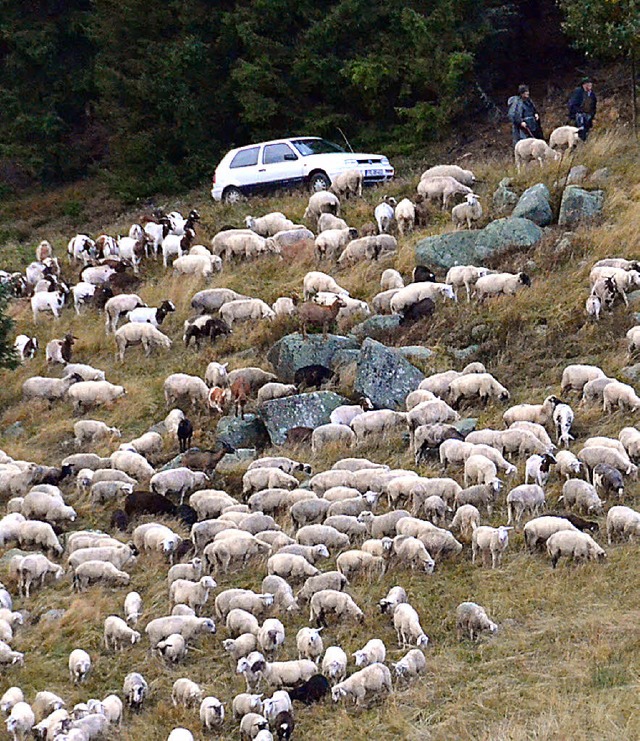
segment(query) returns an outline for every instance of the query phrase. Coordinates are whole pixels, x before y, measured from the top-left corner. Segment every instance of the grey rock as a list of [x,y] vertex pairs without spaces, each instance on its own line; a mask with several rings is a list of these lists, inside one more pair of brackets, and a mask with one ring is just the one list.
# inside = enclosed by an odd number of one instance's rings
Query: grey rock
[[156,432],[161,435],[165,435],[167,433],[167,429],[164,420],[155,424],[149,428],[148,432]]
[[404,402],[407,394],[416,389],[425,376],[410,363],[396,350],[389,348],[368,337],[363,343],[354,389],[358,392],[370,398],[375,408],[388,408],[398,410],[404,410]]
[[474,344],[462,349],[451,348],[449,351],[454,357],[460,360],[466,360],[473,355],[478,352],[479,348],[479,344]]
[[634,365],[625,367],[621,369],[622,375],[631,380],[636,381],[640,379],[640,364],[636,364]]
[[276,399],[266,402],[262,405],[261,412],[265,428],[271,441],[275,445],[282,445],[286,440],[286,435],[288,430],[295,427],[305,427],[314,428],[320,425],[329,423],[331,412],[340,405],[352,403],[347,399],[331,391],[319,391],[311,393],[302,394]]
[[512,185],[513,179],[508,177],[504,177],[499,183],[499,187],[508,187]]
[[180,453],[172,459],[165,463],[162,467],[158,469],[159,472],[162,471],[172,470],[182,466],[182,460],[183,454]]
[[473,326],[471,330],[471,335],[474,340],[482,340],[486,339],[490,332],[490,327],[485,324],[479,324]]
[[336,352],[347,349],[358,349],[358,343],[355,339],[336,335],[329,335],[324,341],[321,334],[309,335],[305,341],[301,333],[294,333],[281,338],[268,352],[267,358],[273,367],[280,380],[285,383],[293,383],[295,372],[300,368],[311,365],[320,365],[331,368],[331,361]]
[[560,226],[571,227],[591,221],[601,216],[603,207],[604,197],[604,192],[600,190],[589,191],[574,185],[565,188],[562,198],[558,222]]
[[435,355],[435,352],[426,347],[416,345],[411,346],[406,346],[398,347],[397,350],[402,356],[410,361],[414,360],[427,360],[431,358]]
[[583,165],[577,165],[572,167],[568,175],[567,180],[567,184],[575,184],[580,183],[584,181],[588,174],[588,168]]
[[4,430],[3,435],[5,437],[14,439],[20,437],[25,434],[25,432],[22,424],[20,421],[16,421]]
[[16,548],[12,548],[5,552],[0,558],[0,565],[4,566],[7,565],[12,558],[17,555],[21,556],[25,556],[30,555],[29,552]]
[[367,338],[382,339],[386,339],[390,337],[392,333],[396,331],[400,325],[400,315],[381,315],[377,314],[370,317],[361,323],[354,326],[351,331],[351,334],[356,340],[361,342]]
[[478,420],[477,418],[464,418],[452,423],[456,430],[466,437],[469,434],[475,430],[477,426]]
[[553,217],[553,213],[549,202],[550,194],[547,186],[542,183],[539,183],[525,190],[512,212],[512,217],[521,217],[529,219],[539,226],[546,226],[552,223]]
[[339,350],[334,355],[331,362],[331,368],[336,371],[342,368],[358,361],[360,354],[360,350],[354,350]]
[[56,621],[62,618],[66,614],[66,610],[62,609],[51,609],[44,613],[41,617],[40,622],[49,622]]
[[[630,304],[633,305],[637,305],[640,301],[640,290],[637,290],[627,294],[627,298]],[[636,317],[638,316],[637,314]]]
[[255,448],[241,448],[236,450],[233,454],[226,454],[219,462],[216,467],[216,473],[223,475],[228,474],[236,474],[243,473],[247,469],[251,462],[257,458],[257,452]]
[[219,419],[216,429],[217,439],[221,442],[225,442],[236,449],[241,448],[251,448],[262,449],[269,443],[269,437],[263,421],[260,417],[252,414],[245,414],[245,418],[227,416]]
[[416,264],[447,269],[455,265],[468,264],[481,265],[488,258],[510,247],[529,247],[538,243],[543,235],[541,228],[528,219],[519,217],[509,217],[495,220],[479,231],[463,231],[425,238],[416,245]]
[[606,183],[609,179],[611,175],[609,168],[606,167],[595,170],[589,177],[589,182],[599,185]]
[[500,212],[507,211],[517,203],[518,199],[518,195],[506,185],[502,185],[506,180],[509,184],[511,179],[505,178],[493,194],[492,199],[493,207],[495,211]]

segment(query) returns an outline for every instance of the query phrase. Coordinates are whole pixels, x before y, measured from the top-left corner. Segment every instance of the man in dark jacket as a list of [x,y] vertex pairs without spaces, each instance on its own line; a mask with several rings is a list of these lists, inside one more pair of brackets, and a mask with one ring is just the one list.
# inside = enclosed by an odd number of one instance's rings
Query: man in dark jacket
[[513,96],[508,100],[509,110],[508,116],[512,124],[512,135],[514,146],[519,140],[532,137],[537,138],[543,138],[539,115],[533,102],[530,97],[530,92],[528,86],[524,85],[520,85],[518,89],[518,96]]
[[568,102],[569,119],[576,127],[580,128],[579,137],[584,141],[586,141],[588,133],[593,124],[593,119],[595,118],[597,102],[591,79],[585,76],[581,82],[580,86],[574,90]]

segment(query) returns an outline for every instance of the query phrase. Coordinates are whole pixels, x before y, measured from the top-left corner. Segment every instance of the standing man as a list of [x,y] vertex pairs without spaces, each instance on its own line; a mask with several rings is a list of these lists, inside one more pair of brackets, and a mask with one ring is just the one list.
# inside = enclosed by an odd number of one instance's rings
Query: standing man
[[588,133],[592,127],[596,112],[597,101],[593,88],[593,83],[589,77],[584,77],[581,81],[580,86],[574,90],[568,102],[569,119],[574,125],[580,129],[578,136],[584,141],[586,141]]
[[531,98],[528,85],[520,85],[518,89],[518,95],[509,98],[508,103],[509,106],[508,117],[512,124],[512,136],[514,145],[521,139],[532,138],[543,138],[539,115]]

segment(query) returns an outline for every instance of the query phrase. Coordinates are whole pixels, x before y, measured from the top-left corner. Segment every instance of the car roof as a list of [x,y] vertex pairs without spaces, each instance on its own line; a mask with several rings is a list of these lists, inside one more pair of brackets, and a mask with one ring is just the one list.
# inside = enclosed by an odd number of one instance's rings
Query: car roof
[[314,140],[320,140],[322,137],[314,136],[297,136],[293,137],[285,137],[278,139],[248,144],[229,150],[228,154],[233,153],[248,148],[258,147],[271,144],[295,142],[295,141]]

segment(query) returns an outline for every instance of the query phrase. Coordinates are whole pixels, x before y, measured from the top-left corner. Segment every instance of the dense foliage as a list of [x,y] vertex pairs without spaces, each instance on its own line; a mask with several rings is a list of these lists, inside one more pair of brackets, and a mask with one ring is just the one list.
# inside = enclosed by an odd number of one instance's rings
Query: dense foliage
[[7,302],[8,297],[6,288],[0,284],[0,368],[6,368],[13,369],[17,367],[17,360],[11,339],[13,335],[14,323],[12,319],[6,314]]
[[[187,187],[208,174],[221,151],[250,140],[307,132],[340,140],[342,129],[358,147],[373,147],[395,141],[407,146],[443,135],[451,122],[477,112],[496,83],[517,84],[520,69],[532,73],[525,29],[539,28],[531,14],[556,10],[553,1],[499,3],[495,0],[412,0],[399,4],[365,0],[175,0],[152,4],[136,0],[54,0],[15,2],[0,0],[0,124],[4,134],[0,147],[0,180],[14,187],[24,183],[71,180],[100,168],[121,195],[132,197]],[[558,30],[558,18],[547,25]]]

